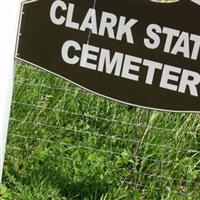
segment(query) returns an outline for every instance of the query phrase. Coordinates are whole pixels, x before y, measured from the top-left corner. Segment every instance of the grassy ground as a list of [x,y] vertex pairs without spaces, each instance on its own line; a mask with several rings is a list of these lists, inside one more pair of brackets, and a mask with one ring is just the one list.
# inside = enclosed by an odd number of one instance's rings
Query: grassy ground
[[131,109],[124,105],[118,104],[85,92],[62,80],[19,62],[17,70],[10,125],[3,184],[0,188],[0,200],[8,200],[93,200],[129,200],[146,199],[150,200],[157,199],[187,199],[196,200],[200,199],[200,116],[191,114],[174,114],[150,111],[142,109]]

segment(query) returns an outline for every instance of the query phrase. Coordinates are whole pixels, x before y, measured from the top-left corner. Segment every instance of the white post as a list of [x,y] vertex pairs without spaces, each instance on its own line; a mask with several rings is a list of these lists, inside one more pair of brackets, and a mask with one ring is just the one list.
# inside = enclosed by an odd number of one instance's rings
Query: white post
[[21,0],[6,0],[1,2],[0,11],[0,184],[2,180],[2,178],[4,161],[6,145],[9,118],[11,102],[12,95],[15,65],[14,56],[15,46],[17,33],[17,29],[20,10]]

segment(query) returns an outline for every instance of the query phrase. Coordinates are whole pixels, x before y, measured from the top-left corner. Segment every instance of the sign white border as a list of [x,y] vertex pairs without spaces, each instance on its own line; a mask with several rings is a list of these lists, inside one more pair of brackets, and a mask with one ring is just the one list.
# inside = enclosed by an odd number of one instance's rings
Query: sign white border
[[[103,95],[97,92],[95,92],[76,83],[64,77],[46,69],[41,66],[40,66],[36,64],[23,59],[19,57],[19,56],[17,53],[18,46],[20,37],[23,37],[20,32],[21,22],[23,14],[23,11],[22,12],[21,10],[19,25],[19,27],[17,35],[17,43],[16,47],[15,58],[21,61],[36,67],[44,71],[56,76],[65,80],[87,91],[96,95],[113,101],[119,103],[124,104],[130,106],[146,109],[151,110],[164,112],[179,113],[188,113],[199,114],[200,112],[200,111],[189,111],[191,110],[185,111],[176,110],[164,109],[155,108],[151,107],[143,106],[136,104],[132,104],[128,102],[122,101],[112,98],[108,96]],[[37,1],[39,0],[29,0],[31,1],[26,1],[22,3],[22,10],[23,10],[23,5],[25,4],[29,4]],[[189,0],[192,2],[200,6],[200,0]],[[96,0],[92,0],[94,1]]]

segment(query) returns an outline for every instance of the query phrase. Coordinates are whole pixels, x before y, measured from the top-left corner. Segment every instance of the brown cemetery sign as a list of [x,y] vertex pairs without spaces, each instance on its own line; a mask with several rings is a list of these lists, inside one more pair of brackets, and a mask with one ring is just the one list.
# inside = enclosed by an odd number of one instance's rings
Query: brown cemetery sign
[[89,91],[107,98],[130,105],[167,111],[190,112],[200,112],[200,27],[199,23],[200,17],[200,6],[188,0],[181,0],[175,3],[161,4],[163,3],[154,3],[149,0],[36,0],[23,3],[22,8],[16,53],[16,58],[32,64],[61,77]]

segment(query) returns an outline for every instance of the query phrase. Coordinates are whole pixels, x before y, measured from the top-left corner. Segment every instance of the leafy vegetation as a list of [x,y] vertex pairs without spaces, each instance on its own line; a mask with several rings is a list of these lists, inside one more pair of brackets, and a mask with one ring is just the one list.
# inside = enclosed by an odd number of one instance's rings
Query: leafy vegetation
[[133,108],[113,102],[86,92],[60,79],[22,63],[18,63],[12,108],[3,184],[0,188],[0,200],[107,200],[176,199],[188,199],[195,200],[200,198],[200,116],[193,114],[181,114],[158,112]]

